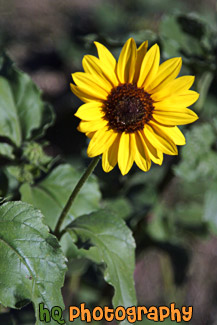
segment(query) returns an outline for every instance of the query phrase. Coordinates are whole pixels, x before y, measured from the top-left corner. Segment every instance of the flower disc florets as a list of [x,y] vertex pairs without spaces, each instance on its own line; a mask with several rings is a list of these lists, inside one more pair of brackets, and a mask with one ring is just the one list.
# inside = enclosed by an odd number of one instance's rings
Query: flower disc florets
[[107,99],[104,103],[103,109],[105,113],[105,119],[107,119],[110,127],[114,130],[118,132],[122,132],[131,133],[143,129],[145,124],[152,118],[152,112],[154,108],[152,99],[150,95],[141,88],[137,88],[136,84],[124,83],[126,84],[121,84],[111,90],[110,94],[108,95]]

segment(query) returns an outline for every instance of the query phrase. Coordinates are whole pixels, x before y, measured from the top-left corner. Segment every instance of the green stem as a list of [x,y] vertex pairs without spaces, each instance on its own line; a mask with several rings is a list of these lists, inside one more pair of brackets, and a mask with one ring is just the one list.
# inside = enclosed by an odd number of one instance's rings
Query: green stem
[[100,156],[96,156],[98,157],[93,158],[91,162],[86,170],[78,182],[71,194],[60,216],[54,231],[54,233],[59,239],[61,234],[60,230],[64,220],[68,213],[77,195],[86,181],[97,165],[100,159]]

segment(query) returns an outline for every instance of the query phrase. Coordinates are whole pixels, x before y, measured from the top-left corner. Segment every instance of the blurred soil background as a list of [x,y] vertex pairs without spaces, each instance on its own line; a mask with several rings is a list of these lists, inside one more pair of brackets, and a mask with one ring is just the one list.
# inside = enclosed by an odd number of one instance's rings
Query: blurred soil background
[[[135,34],[140,42],[144,41],[143,34],[139,31],[150,30],[147,34],[152,39],[154,33],[158,33],[161,21],[167,16],[177,12],[196,12],[203,15],[205,20],[215,19],[216,11],[216,0],[160,1],[130,0],[126,1],[80,0],[48,0],[44,1],[26,0],[0,0],[0,39],[1,47],[5,48],[18,67],[28,73],[43,92],[43,97],[52,104],[56,113],[56,122],[48,131],[46,138],[50,143],[48,150],[51,155],[62,154],[66,160],[81,163],[80,156],[86,159],[87,138],[77,131],[78,120],[73,115],[81,102],[70,92],[71,72],[82,71],[81,61],[84,54],[96,54],[93,44],[94,40],[101,41],[118,55],[117,47],[122,45],[130,36]],[[154,240],[151,235],[144,238],[139,232],[139,226],[142,218],[140,215],[138,225],[134,228],[137,244],[137,260],[135,274],[135,279],[139,305],[153,305],[168,304],[174,301],[179,305],[193,305],[194,310],[193,319],[190,323],[196,325],[217,324],[217,237],[210,235],[194,236],[189,232],[185,238],[185,242],[181,245],[173,245],[167,240]],[[103,195],[111,198],[122,190],[126,180],[120,176],[117,169],[108,176],[103,174],[99,165],[96,171],[100,177]],[[168,173],[158,186],[162,200],[172,207],[176,199],[177,179]],[[66,290],[65,297],[66,306],[89,296],[81,294],[83,288],[78,285]],[[154,211],[142,214],[148,220],[154,217]],[[88,289],[90,302],[94,302],[95,293]],[[90,269],[87,277],[91,283],[92,274]],[[170,165],[170,157],[163,163]],[[19,318],[18,311],[13,312]],[[110,289],[105,284],[105,291]],[[146,200],[145,194],[142,200]],[[129,196],[135,195],[130,192]]]

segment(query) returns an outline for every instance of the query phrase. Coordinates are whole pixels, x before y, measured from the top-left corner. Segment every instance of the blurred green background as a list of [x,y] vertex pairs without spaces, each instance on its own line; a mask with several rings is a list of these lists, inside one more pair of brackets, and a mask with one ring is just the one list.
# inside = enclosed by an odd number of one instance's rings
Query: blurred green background
[[[149,39],[149,45],[157,41],[161,48],[162,61],[175,56],[182,56],[183,60],[182,74],[191,74],[196,75],[195,89],[201,93],[200,99],[193,108],[201,118],[195,124],[181,128],[187,139],[187,145],[179,150],[179,157],[165,156],[163,167],[153,166],[148,173],[141,172],[135,166],[128,175],[123,177],[117,167],[109,174],[104,173],[100,165],[96,169],[102,193],[102,206],[120,213],[132,230],[137,244],[135,278],[138,301],[138,305],[168,305],[172,302],[176,302],[177,306],[193,305],[193,318],[190,324],[197,325],[217,325],[217,138],[217,75],[216,71],[217,59],[217,28],[216,1],[212,0],[207,1],[197,0],[186,1],[158,0],[154,1],[136,0],[117,1],[89,0],[49,0],[45,1],[23,0],[0,0],[0,43],[20,69],[27,72],[44,93],[43,97],[53,105],[56,115],[56,122],[48,131],[44,139],[49,142],[45,152],[54,157],[62,155],[64,160],[80,167],[88,164],[86,149],[88,141],[85,136],[76,130],[79,120],[73,116],[81,102],[70,92],[71,72],[82,71],[81,65],[83,54],[97,54],[92,42],[96,40],[106,45],[117,57],[124,42],[130,37],[134,37],[138,45],[145,40]],[[108,303],[112,296],[112,288],[105,283],[101,274],[88,261],[78,260],[71,263],[63,293],[66,306],[78,304],[84,301],[91,306]],[[15,324],[31,324],[32,307],[28,306],[21,311],[11,311],[11,318]]]

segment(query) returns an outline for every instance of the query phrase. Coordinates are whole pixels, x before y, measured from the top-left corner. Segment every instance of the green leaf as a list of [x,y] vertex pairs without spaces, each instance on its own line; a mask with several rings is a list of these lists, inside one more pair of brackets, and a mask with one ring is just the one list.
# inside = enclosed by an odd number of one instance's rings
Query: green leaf
[[165,53],[167,57],[179,56],[184,53],[188,55],[198,55],[198,56],[203,54],[199,40],[188,34],[183,31],[178,21],[178,16],[165,16],[160,25],[160,34],[162,39],[163,47]]
[[[48,228],[42,222],[43,217],[40,211],[25,203],[21,202],[8,202],[0,207],[0,276],[1,280],[0,285],[0,302],[5,306],[13,308],[20,308],[31,301],[34,303],[36,318],[38,317],[38,304],[43,302],[49,309],[56,305],[64,307],[60,290],[63,284],[64,276],[66,269],[65,258],[55,237],[48,232]],[[36,324],[41,324],[38,319]]]
[[200,125],[196,125],[186,132],[186,140],[187,144],[181,150],[181,161],[178,166],[174,167],[175,174],[183,179],[184,181],[189,182],[199,181],[200,183],[204,182],[209,184],[210,180],[217,179],[217,171],[216,167],[217,163],[217,154],[212,148],[215,142],[216,137],[213,129],[211,123],[204,123]]
[[190,13],[192,14],[182,14],[178,15],[177,19],[182,29],[185,33],[189,34],[195,38],[201,40],[204,35],[205,35],[206,31],[206,26],[199,16],[194,13],[195,14]]
[[21,130],[20,126],[17,112],[15,104],[9,82],[4,78],[0,76],[0,136],[3,136],[8,138],[14,143],[19,146],[21,143]]
[[13,147],[6,143],[0,143],[0,156],[13,160],[15,157],[13,153]]
[[[45,217],[45,222],[49,225],[51,229],[54,229],[57,221],[71,193],[81,176],[81,173],[79,172],[70,165],[65,164],[57,167],[42,181],[33,186],[26,184],[22,185],[20,189],[22,200],[40,209]],[[101,196],[95,175],[91,175],[76,198],[69,212],[67,223],[71,222],[75,218],[79,216],[93,211],[99,208],[99,203]]]
[[139,30],[135,32],[131,32],[129,36],[130,37],[134,38],[134,39],[138,45],[139,46],[144,40],[148,40],[149,42],[149,47],[151,42],[152,43],[153,43],[157,41],[157,34],[152,31],[152,30],[145,29],[143,30]]
[[114,287],[115,291],[113,299],[113,304],[115,307],[120,305],[126,307],[136,305],[136,299],[133,276],[135,264],[135,259],[134,255],[135,243],[131,232],[122,219],[104,210],[99,210],[101,211],[94,212],[88,215],[84,215],[73,221],[67,229],[74,239],[75,234],[85,243],[87,243],[92,246],[87,250],[80,249],[82,256],[86,255],[86,257],[97,263],[102,263],[106,265],[104,276],[105,280]]
[[121,218],[126,219],[132,212],[132,207],[129,200],[127,198],[123,197],[117,197],[119,198],[112,199],[108,199],[103,202],[103,208],[107,210],[108,210],[114,214],[119,216]]
[[30,141],[32,142],[26,142],[23,146],[23,158],[31,164],[31,165],[36,166],[40,168],[45,171],[46,171],[46,166],[48,166],[52,161],[52,157],[47,155],[44,151],[43,148],[44,147],[36,142]]
[[2,136],[10,139],[13,144],[20,146],[23,140],[26,140],[40,136],[44,133],[45,129],[53,123],[54,118],[54,114],[49,105],[43,102],[41,98],[41,92],[32,81],[29,76],[17,69],[6,55],[3,54],[0,58],[0,132],[0,136]]

